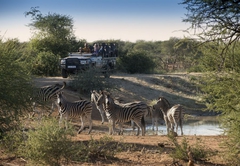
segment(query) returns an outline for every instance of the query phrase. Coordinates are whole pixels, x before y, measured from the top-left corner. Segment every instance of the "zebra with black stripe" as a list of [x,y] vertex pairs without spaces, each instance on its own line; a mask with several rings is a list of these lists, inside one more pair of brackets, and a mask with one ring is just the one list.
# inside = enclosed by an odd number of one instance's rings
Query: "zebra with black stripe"
[[145,134],[145,122],[144,117],[146,113],[146,111],[147,110],[143,109],[143,103],[139,103],[131,104],[127,106],[125,106],[118,104],[115,103],[113,98],[108,94],[104,94],[102,93],[98,100],[97,104],[99,105],[101,100],[105,99],[104,100],[105,108],[105,112],[110,124],[109,129],[109,135],[114,134],[115,130],[115,125],[116,123],[119,124],[120,128],[119,134],[123,134],[123,126],[122,128],[123,123],[131,121],[135,122],[138,128],[137,135],[139,135],[139,128],[141,128],[142,132],[142,136],[146,135]]
[[[43,110],[45,106],[48,105],[49,101],[51,103],[51,107],[49,112],[48,115],[49,117],[57,106],[58,108],[57,99],[57,93],[61,92],[66,86],[66,82],[63,82],[62,88],[61,86],[60,88],[59,84],[44,86],[37,90],[37,91],[34,96],[32,100],[33,100],[33,112],[31,116],[32,117],[36,114],[34,113],[39,113],[43,114],[43,111],[39,111],[38,112],[37,107],[41,106]],[[48,106],[47,109],[48,111]]]
[[[137,101],[126,103],[122,103],[117,100],[114,100],[115,103],[122,106],[123,107],[132,107],[137,105],[137,106],[145,111],[145,117],[152,117],[152,111],[151,107],[150,107],[145,103],[141,101]],[[93,102],[97,105],[97,109],[99,107],[101,108],[98,109],[101,115],[103,116],[104,114],[105,109],[104,96],[106,92],[104,91],[100,91],[98,94],[96,91],[92,91],[91,98],[92,100],[92,97],[95,101]],[[131,121],[131,125],[134,130],[134,123],[135,122]],[[98,101],[98,105],[97,103]],[[102,112],[103,114],[101,114]]]
[[[59,123],[61,123],[63,119],[67,120],[70,118],[80,117],[81,123],[81,127],[78,132],[79,135],[83,130],[85,125],[85,120],[88,120],[89,124],[89,129],[88,134],[90,134],[92,129],[92,116],[91,118],[92,112],[92,103],[89,101],[85,100],[81,100],[73,102],[68,101],[63,95],[62,93],[58,93],[57,96],[57,102],[59,106],[59,112],[60,116]],[[66,129],[67,127],[67,122],[66,124]]]
[[168,135],[171,127],[171,131],[174,132],[176,125],[176,134],[178,130],[178,126],[180,126],[181,131],[181,135],[183,135],[183,128],[182,130],[183,124],[183,119],[184,109],[182,105],[178,104],[171,107],[170,104],[167,99],[163,97],[159,97],[158,101],[157,102],[154,106],[153,108],[157,108],[161,109],[166,124]]

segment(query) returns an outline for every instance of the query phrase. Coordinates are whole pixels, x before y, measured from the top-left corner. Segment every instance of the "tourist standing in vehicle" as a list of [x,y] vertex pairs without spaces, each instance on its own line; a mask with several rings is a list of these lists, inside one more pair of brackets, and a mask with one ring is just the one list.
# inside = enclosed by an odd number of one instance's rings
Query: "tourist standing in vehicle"
[[99,52],[100,47],[99,49],[99,44],[95,43],[94,46],[94,52],[96,55],[97,57]]
[[84,49],[83,47],[82,52],[88,53],[92,52],[91,51],[87,43],[84,44]]

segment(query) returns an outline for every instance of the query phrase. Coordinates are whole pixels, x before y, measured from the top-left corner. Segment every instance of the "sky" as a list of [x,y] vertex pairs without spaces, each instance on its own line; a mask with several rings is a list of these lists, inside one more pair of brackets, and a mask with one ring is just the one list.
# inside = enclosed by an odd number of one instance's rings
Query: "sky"
[[190,25],[181,21],[187,12],[183,5],[180,5],[181,0],[0,0],[0,37],[4,40],[17,38],[22,42],[30,40],[33,35],[33,31],[26,25],[32,23],[30,16],[25,17],[24,13],[31,10],[31,7],[39,7],[38,10],[40,10],[43,16],[53,13],[70,16],[73,20],[73,28],[75,36],[79,39],[84,39],[90,42],[98,40],[111,40],[109,39],[136,42],[137,40],[154,41],[161,41],[168,40],[172,37],[177,37],[182,38],[189,35],[184,32]]

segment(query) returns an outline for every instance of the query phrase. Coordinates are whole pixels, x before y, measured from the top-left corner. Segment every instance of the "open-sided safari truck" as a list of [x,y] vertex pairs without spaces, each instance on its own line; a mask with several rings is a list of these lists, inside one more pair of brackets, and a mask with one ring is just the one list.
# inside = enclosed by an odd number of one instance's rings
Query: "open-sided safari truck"
[[92,47],[94,49],[89,49],[89,51],[85,52],[86,49],[82,49],[80,48],[78,52],[73,52],[69,53],[67,57],[63,58],[60,60],[61,74],[63,78],[67,78],[70,74],[74,74],[87,70],[92,67],[100,68],[99,69],[99,71],[103,72],[105,77],[109,77],[110,75],[110,71],[114,69],[116,64],[116,59],[118,55],[116,45],[113,43],[108,44],[102,43],[99,49]]

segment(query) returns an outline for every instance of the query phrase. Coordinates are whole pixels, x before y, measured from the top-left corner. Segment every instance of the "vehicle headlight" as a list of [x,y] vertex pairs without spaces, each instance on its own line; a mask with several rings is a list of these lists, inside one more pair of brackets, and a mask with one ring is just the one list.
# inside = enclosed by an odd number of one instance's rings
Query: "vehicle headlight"
[[61,62],[61,64],[65,65],[66,64],[66,60],[64,59],[62,59]]

